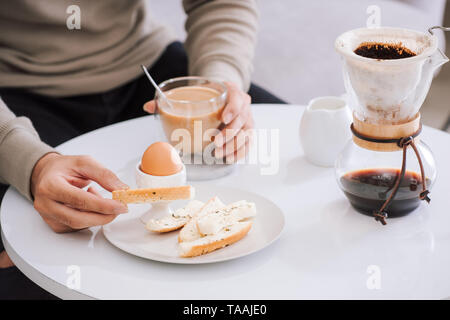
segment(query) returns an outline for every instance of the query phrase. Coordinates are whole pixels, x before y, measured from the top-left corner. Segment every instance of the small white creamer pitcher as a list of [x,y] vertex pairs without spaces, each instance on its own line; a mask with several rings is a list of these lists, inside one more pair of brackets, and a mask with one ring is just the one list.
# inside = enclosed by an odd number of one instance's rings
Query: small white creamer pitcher
[[351,137],[350,125],[352,121],[352,116],[345,99],[333,96],[326,96],[312,99],[303,114],[300,125],[300,139],[306,158],[312,163],[319,166],[332,167],[339,153]]

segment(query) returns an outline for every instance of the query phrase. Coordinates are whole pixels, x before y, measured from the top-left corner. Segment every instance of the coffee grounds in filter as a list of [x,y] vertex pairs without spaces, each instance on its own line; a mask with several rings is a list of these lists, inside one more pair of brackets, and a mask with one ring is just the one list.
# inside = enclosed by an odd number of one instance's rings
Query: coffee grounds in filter
[[362,42],[354,51],[355,54],[368,58],[376,59],[381,60],[387,60],[407,58],[411,57],[416,56],[416,53],[404,46],[401,42],[392,44],[387,43],[375,42]]

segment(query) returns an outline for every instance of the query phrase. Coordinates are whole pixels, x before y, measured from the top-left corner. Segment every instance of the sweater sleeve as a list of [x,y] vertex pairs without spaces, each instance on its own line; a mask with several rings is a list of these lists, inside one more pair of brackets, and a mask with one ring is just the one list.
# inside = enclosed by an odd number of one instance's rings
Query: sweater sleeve
[[252,63],[256,41],[258,14],[255,0],[184,0],[183,5],[188,17],[185,24],[187,35],[185,46],[189,60],[189,74],[217,78],[221,80],[234,82],[244,90],[247,91],[250,85],[250,78],[252,70]]
[[0,182],[9,184],[13,186],[23,195],[28,199],[32,200],[30,185],[31,173],[37,161],[46,154],[54,151],[51,147],[40,141],[39,137],[29,119],[24,117],[16,117],[7,107],[0,98]]

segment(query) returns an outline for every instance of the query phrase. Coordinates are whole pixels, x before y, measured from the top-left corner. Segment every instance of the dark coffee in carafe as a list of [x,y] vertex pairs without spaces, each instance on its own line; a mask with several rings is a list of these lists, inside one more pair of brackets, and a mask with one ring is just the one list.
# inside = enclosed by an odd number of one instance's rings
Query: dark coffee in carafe
[[[392,192],[396,180],[400,174],[400,170],[392,168],[375,168],[371,169],[365,169],[352,171],[345,174],[340,178],[342,187],[345,194],[350,201],[353,207],[360,212],[370,215],[381,208],[386,200]],[[421,201],[419,196],[422,190],[422,180],[420,174],[412,171],[406,171],[404,177],[401,179],[398,190],[393,199],[389,204],[387,210],[389,217],[398,217],[406,214],[412,211],[418,207]],[[430,183],[429,179],[425,180],[428,186]]]

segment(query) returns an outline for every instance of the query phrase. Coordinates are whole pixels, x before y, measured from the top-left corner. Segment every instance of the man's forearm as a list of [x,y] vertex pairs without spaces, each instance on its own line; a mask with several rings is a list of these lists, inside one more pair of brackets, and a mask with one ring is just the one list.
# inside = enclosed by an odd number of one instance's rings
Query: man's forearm
[[184,0],[183,4],[188,17],[186,23],[187,38],[185,44],[189,59],[189,73],[193,75],[209,76],[236,83],[242,89],[247,91],[250,84],[250,78],[256,40],[258,15],[255,0],[217,0],[213,1],[195,0]]
[[41,157],[50,152],[54,151],[51,147],[40,141],[39,137],[28,118],[22,117],[16,117],[7,107],[0,98],[0,182],[9,184],[13,186],[22,194],[26,197],[31,200],[30,185],[30,177],[35,164]]

